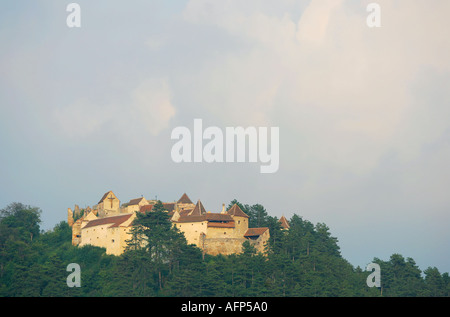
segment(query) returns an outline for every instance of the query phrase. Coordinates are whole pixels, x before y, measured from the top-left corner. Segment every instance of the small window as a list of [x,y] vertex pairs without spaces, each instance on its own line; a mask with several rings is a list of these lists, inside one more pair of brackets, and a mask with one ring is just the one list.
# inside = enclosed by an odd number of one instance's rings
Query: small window
[[114,241],[116,240],[112,239],[112,243],[116,242]]

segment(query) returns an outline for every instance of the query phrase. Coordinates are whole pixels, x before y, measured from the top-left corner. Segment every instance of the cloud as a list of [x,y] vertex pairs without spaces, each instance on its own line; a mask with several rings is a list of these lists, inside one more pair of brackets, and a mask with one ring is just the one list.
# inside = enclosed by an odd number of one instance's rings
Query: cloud
[[134,137],[142,138],[138,132],[143,127],[150,135],[155,136],[168,127],[170,119],[175,115],[176,111],[171,102],[170,90],[167,79],[156,79],[152,78],[146,80],[141,83],[129,93],[129,97],[125,104],[120,103],[104,105],[98,104],[85,100],[78,100],[64,107],[55,107],[53,110],[53,121],[57,123],[59,129],[67,138],[84,139],[101,130],[119,127]]
[[298,26],[297,39],[300,41],[308,41],[316,43],[320,43],[324,38],[326,34],[329,23],[330,17],[333,12],[333,9],[342,5],[343,0],[312,0],[302,15],[299,21]]
[[[19,5],[17,11],[52,23],[33,23],[43,28],[27,28],[20,21],[28,19],[7,19],[5,50],[0,53],[1,82],[4,141],[11,149],[31,143],[43,154],[42,161],[51,161],[66,149],[73,152],[71,172],[84,176],[87,165],[101,182],[84,186],[73,180],[73,189],[63,188],[60,197],[83,188],[93,196],[99,187],[121,186],[130,196],[148,186],[171,199],[174,192],[186,190],[183,184],[174,185],[172,179],[197,177],[190,190],[200,198],[215,201],[239,196],[244,202],[263,203],[273,215],[294,211],[313,221],[323,221],[341,230],[343,239],[361,241],[353,227],[360,225],[379,232],[389,222],[394,226],[408,218],[408,231],[420,227],[420,220],[445,232],[446,209],[450,202],[444,190],[448,188],[449,126],[450,42],[447,35],[450,1],[438,0],[431,4],[421,0],[380,0],[382,28],[370,29],[366,24],[368,0],[355,1],[189,0],[186,6],[146,3],[106,6],[89,2],[81,5],[88,17],[80,30],[69,30],[60,18],[60,5],[49,4],[36,14]],[[170,130],[175,124],[190,125],[196,117],[203,118],[206,126],[280,126],[280,170],[265,178],[249,165],[174,165],[170,158]],[[442,241],[429,236],[420,238],[429,245],[442,246]],[[411,246],[419,239],[402,229]],[[391,248],[400,245],[391,240],[377,244]],[[147,178],[162,179],[156,184],[148,185]],[[13,160],[6,168],[15,171]],[[55,192],[49,181],[46,191]],[[135,175],[146,175],[137,183]],[[371,221],[376,212],[376,225]]]
[[[214,26],[244,41],[247,45],[245,49],[229,50],[200,66],[196,81],[204,84],[199,100],[217,116],[228,122],[244,123],[260,125],[280,124],[292,133],[285,135],[296,147],[290,149],[287,166],[292,169],[319,166],[327,166],[358,174],[368,173],[376,167],[382,157],[391,151],[396,151],[405,158],[411,158],[411,151],[403,144],[418,141],[407,135],[418,128],[418,122],[411,119],[411,106],[414,102],[414,83],[425,67],[437,70],[448,70],[450,61],[444,55],[450,53],[448,41],[442,41],[442,30],[446,24],[446,16],[433,17],[434,7],[415,1],[402,5],[380,0],[382,11],[382,29],[372,29],[366,26],[366,4],[336,0],[312,0],[297,19],[287,10],[293,3],[283,2],[286,11],[272,12],[269,7],[252,8],[232,1],[214,2],[191,0],[183,15],[188,22],[206,26]],[[423,131],[429,141],[443,132],[444,124],[437,134]],[[448,12],[450,6],[445,2],[439,2],[440,12]],[[440,107],[436,105],[422,104],[415,107]],[[418,30],[417,23],[423,26]]]
[[175,108],[172,104],[168,82],[166,79],[149,79],[139,85],[131,94],[131,110],[137,120],[137,124],[141,124],[145,126],[152,135],[157,135],[169,126],[169,122],[176,112]]
[[51,121],[55,122],[60,133],[70,139],[83,139],[91,135],[96,131],[102,128],[103,124],[104,124],[111,119],[111,114],[106,107],[104,108],[85,100],[78,100],[66,106],[54,108],[52,114],[53,120]]

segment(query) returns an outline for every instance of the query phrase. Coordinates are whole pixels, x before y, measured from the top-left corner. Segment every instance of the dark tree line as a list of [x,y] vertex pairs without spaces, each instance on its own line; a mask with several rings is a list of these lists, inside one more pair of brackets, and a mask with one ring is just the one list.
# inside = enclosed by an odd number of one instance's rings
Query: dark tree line
[[[48,232],[40,232],[40,209],[17,203],[13,203],[0,211],[0,296],[193,296],[257,297],[272,296],[346,296],[449,296],[450,285],[448,272],[441,274],[437,268],[430,267],[422,272],[413,260],[394,253],[387,262],[374,257],[373,262],[381,265],[381,288],[370,288],[365,284],[368,274],[359,267],[354,267],[341,256],[337,239],[331,235],[327,226],[321,222],[315,225],[297,215],[291,217],[289,230],[282,230],[277,218],[269,216],[263,206],[257,204],[250,206],[234,201],[230,204],[238,203],[244,212],[248,213],[251,227],[269,227],[271,236],[267,249],[267,256],[261,255],[248,243],[243,243],[243,253],[226,256],[203,256],[201,250],[192,245],[188,245],[182,233],[172,226],[167,215],[158,204],[152,212],[138,215],[127,250],[120,256],[106,255],[105,249],[92,246],[76,247],[71,245],[71,229],[66,222],[61,222]],[[81,287],[69,288],[66,283],[67,273],[66,268],[69,263],[78,263],[81,268]]]

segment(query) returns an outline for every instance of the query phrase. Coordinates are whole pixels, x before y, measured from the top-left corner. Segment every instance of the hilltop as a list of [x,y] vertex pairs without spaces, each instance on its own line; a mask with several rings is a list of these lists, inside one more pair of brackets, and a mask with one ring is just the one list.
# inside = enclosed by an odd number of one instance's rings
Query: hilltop
[[[422,272],[411,258],[405,258],[399,254],[393,254],[388,260],[372,259],[381,266],[381,288],[369,288],[365,282],[369,273],[358,267],[353,267],[340,253],[337,238],[333,237],[325,223],[313,224],[295,213],[288,221],[289,229],[283,231],[280,220],[267,214],[261,205],[248,206],[233,200],[232,205],[237,204],[249,217],[249,225],[268,226],[270,233],[265,256],[260,253],[249,243],[243,244],[241,253],[226,255],[204,255],[197,246],[187,243],[183,234],[172,225],[165,212],[160,211],[143,213],[136,224],[142,231],[148,243],[144,245],[130,241],[130,247],[120,256],[106,254],[106,249],[90,245],[81,247],[73,246],[71,228],[67,222],[61,222],[48,232],[40,231],[41,209],[17,203],[11,204],[0,211],[0,296],[224,296],[258,296],[262,297],[269,296],[346,296],[449,296],[449,275],[431,267]],[[69,274],[66,270],[69,263],[78,263],[81,269],[81,287],[69,288],[66,281]]]

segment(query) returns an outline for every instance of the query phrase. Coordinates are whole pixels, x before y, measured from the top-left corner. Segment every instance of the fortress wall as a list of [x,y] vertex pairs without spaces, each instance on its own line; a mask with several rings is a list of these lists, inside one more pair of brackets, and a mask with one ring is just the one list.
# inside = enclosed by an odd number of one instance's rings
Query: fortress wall
[[232,216],[233,220],[234,218],[235,224],[234,237],[236,238],[240,238],[244,236],[244,235],[248,229],[248,220],[246,217]]
[[205,253],[212,255],[219,255],[217,254],[229,255],[235,253],[242,253],[242,243],[247,240],[244,238],[206,238],[204,244],[205,248],[204,249]]
[[201,247],[200,234],[203,233],[201,232],[206,233],[207,227],[207,223],[208,222],[204,221],[203,222],[187,223],[176,223],[175,225],[180,231],[184,233],[185,236],[188,243],[189,244],[195,244],[196,246]]
[[206,237],[207,239],[214,238],[226,239],[227,238],[235,238],[234,232],[235,230],[234,228],[218,227],[208,227],[207,231],[207,235]]
[[108,234],[107,233],[108,229],[107,228],[110,224],[107,225],[97,226],[89,228],[83,229],[82,232],[80,247],[88,244],[107,248],[107,238]]

